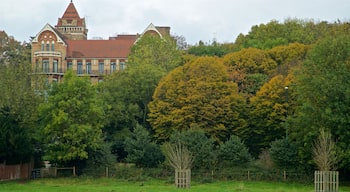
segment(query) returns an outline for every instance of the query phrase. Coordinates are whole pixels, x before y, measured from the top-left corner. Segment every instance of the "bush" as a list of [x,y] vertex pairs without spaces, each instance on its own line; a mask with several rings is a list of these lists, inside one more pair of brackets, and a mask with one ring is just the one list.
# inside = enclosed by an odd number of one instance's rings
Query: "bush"
[[238,136],[232,135],[229,140],[228,140],[220,145],[219,156],[218,155],[220,162],[221,165],[230,167],[234,166],[243,165],[249,163],[252,159],[251,155],[248,150],[244,143]]

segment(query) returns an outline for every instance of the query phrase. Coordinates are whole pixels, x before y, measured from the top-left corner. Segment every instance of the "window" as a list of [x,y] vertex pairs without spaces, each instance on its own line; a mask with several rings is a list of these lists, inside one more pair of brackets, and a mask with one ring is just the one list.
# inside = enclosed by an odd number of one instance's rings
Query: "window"
[[90,62],[86,62],[86,72],[87,74],[91,74],[91,62],[89,61]]
[[53,60],[53,72],[56,73],[58,72],[58,60]]
[[55,42],[53,40],[51,46],[51,51],[55,51]]
[[120,70],[124,70],[125,68],[125,62],[120,62],[119,64],[119,68]]
[[77,72],[78,74],[82,74],[83,72],[83,66],[81,61],[78,61],[77,66]]
[[115,62],[111,62],[110,65],[110,71],[111,73],[115,71],[116,69],[116,63]]
[[45,45],[43,40],[41,43],[41,51],[44,51],[45,49]]
[[68,61],[67,64],[67,68],[68,70],[73,68],[73,66],[72,61]]
[[98,69],[100,74],[103,74],[104,72],[104,62],[99,62],[99,66]]
[[48,41],[46,44],[46,51],[50,51],[50,43]]
[[42,66],[43,72],[48,73],[49,71],[49,60],[43,60]]

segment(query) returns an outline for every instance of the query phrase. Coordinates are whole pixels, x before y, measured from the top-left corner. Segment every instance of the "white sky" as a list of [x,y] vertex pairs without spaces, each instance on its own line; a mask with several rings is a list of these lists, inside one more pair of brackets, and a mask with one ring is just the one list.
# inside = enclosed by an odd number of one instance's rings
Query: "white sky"
[[[80,16],[86,18],[88,30],[88,38],[99,37],[106,39],[110,36],[123,33],[131,34],[142,33],[145,28],[151,23],[157,26],[170,26],[172,34],[180,35],[184,36],[189,44],[194,44],[201,40],[205,42],[210,42],[214,37],[219,42],[234,42],[239,33],[247,34],[253,25],[265,24],[272,20],[276,20],[282,22],[286,19],[290,18],[305,19],[312,19],[316,21],[324,21],[333,22],[338,20],[343,21],[350,21],[350,0],[72,0]],[[71,0],[0,0],[0,30],[5,30],[8,35],[14,36],[16,40],[29,42],[29,36],[35,36],[42,28],[47,23],[55,26],[59,17],[61,17],[69,4]]]

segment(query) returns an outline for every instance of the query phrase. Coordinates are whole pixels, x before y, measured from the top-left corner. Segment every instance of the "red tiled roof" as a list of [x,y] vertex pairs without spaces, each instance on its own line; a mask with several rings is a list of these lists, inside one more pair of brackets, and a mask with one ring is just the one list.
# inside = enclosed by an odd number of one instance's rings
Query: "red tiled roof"
[[114,40],[68,40],[66,41],[68,45],[67,52],[67,58],[127,58],[129,54],[131,46],[133,45],[136,40],[136,35],[135,38],[120,39]]
[[62,17],[63,18],[59,18],[56,27],[62,26],[62,20],[77,20],[77,26],[83,26],[84,24],[84,18],[80,18],[80,17],[73,3],[71,2],[68,6]]
[[62,18],[66,19],[71,18],[72,20],[72,18],[76,19],[80,19],[80,17],[73,3],[71,2],[68,6],[62,17]]

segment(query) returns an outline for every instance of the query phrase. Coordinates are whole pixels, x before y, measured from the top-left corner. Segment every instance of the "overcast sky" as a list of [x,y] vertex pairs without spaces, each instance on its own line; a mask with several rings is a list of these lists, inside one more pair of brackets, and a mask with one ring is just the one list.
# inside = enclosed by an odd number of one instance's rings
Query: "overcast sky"
[[[99,37],[106,39],[110,36],[117,34],[131,34],[142,33],[145,28],[151,23],[157,26],[170,26],[172,34],[180,35],[184,36],[189,44],[194,44],[201,40],[205,42],[210,42],[214,37],[220,42],[234,42],[236,38],[240,33],[247,34],[253,25],[265,24],[272,20],[276,20],[282,22],[286,19],[290,18],[305,19],[312,19],[316,21],[323,21],[334,22],[338,20],[343,21],[350,21],[350,0],[72,0],[80,16],[86,18],[88,33],[88,38]],[[55,26],[59,17],[61,17],[69,4],[71,0],[0,0],[0,30],[5,30],[8,35],[14,36],[16,40],[28,42],[30,36],[35,36],[42,28],[47,23]]]

